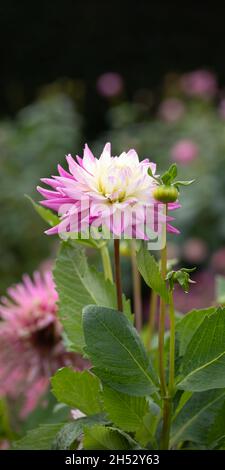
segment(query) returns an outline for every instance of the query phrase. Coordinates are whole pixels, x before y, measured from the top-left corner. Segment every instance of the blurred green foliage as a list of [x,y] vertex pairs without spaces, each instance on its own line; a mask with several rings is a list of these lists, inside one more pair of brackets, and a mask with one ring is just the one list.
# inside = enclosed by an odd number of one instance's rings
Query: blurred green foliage
[[[134,147],[142,158],[148,157],[157,163],[158,172],[162,173],[173,162],[172,153],[174,145],[183,140],[188,140],[198,147],[198,155],[191,161],[178,164],[178,179],[196,179],[195,183],[190,188],[181,188],[180,200],[183,208],[174,212],[175,220],[174,225],[181,230],[181,235],[169,237],[176,243],[181,245],[190,238],[196,238],[205,241],[211,254],[225,244],[225,221],[223,217],[225,202],[225,118],[219,113],[218,96],[212,99],[192,98],[185,96],[175,87],[163,91],[161,101],[155,102],[149,90],[142,91],[140,103],[135,97],[133,102],[124,101],[124,96],[114,102],[110,103],[107,117],[109,130],[100,136],[91,148],[99,155],[106,141],[111,141],[113,155]],[[81,139],[81,128],[82,120],[74,105],[74,97],[58,88],[50,88],[41,99],[22,110],[15,119],[0,122],[1,199],[2,203],[0,238],[1,265],[0,270],[0,291],[3,292],[8,285],[19,280],[23,272],[31,272],[38,267],[39,262],[48,257],[57,242],[55,238],[45,236],[43,232],[46,227],[23,194],[27,194],[38,201],[39,197],[35,188],[42,176],[46,177],[55,173],[57,163],[64,163],[65,153],[74,153],[82,147],[84,139]],[[180,116],[173,120],[166,119],[160,113],[160,108],[168,98],[178,100],[183,110]]]
[[[190,98],[178,93],[176,89],[172,97],[179,100],[183,111],[178,118],[170,120],[160,115],[160,107],[171,95],[166,93],[159,105],[148,105],[148,90],[146,94],[146,103],[120,101],[110,102],[108,114],[108,131],[99,137],[93,145],[96,157],[100,155],[104,143],[111,140],[113,156],[131,148],[136,149],[141,159],[148,157],[157,164],[158,173],[162,173],[173,162],[174,146],[178,143],[187,140],[197,146],[197,154],[189,161],[178,162],[178,180],[196,179],[191,187],[181,188],[180,200],[182,208],[174,213],[175,219],[174,225],[181,230],[181,236],[171,235],[173,242],[182,246],[187,239],[196,238],[204,241],[211,254],[225,244],[225,220],[223,216],[225,204],[225,117],[220,112],[216,100],[210,99]],[[0,224],[0,291],[4,292],[9,285],[20,280],[24,272],[32,273],[41,263],[51,256],[58,243],[57,237],[49,237],[44,234],[47,224],[41,220],[31,203],[24,195],[28,195],[37,201],[41,198],[35,189],[41,178],[57,173],[57,163],[61,163],[66,169],[65,154],[70,153],[76,154],[83,147],[82,120],[74,104],[75,99],[57,89],[51,89],[40,99],[19,112],[15,119],[0,122],[0,146],[1,180],[0,189],[2,206]],[[45,407],[39,406],[23,424],[18,423],[18,435],[36,426],[41,422],[51,423],[67,417],[68,408],[55,409],[55,400],[48,398]],[[11,438],[6,403],[2,401],[0,405],[0,438]],[[126,255],[122,260],[123,280],[123,289],[131,297],[132,291],[129,262]],[[101,265],[98,253],[88,251],[93,263]],[[220,278],[218,296],[223,294],[224,278]],[[203,297],[208,289],[204,287],[199,295]]]
[[0,187],[1,207],[0,230],[0,288],[1,292],[13,282],[18,282],[23,272],[30,273],[37,268],[41,260],[49,256],[53,240],[44,235],[45,224],[41,220],[24,194],[31,196],[38,200],[38,196],[35,188],[41,177],[47,177],[57,172],[56,164],[64,161],[65,154],[71,152],[80,146],[81,132],[81,119],[77,112],[71,99],[62,93],[56,93],[41,99],[19,112],[15,120],[0,122],[0,142],[1,182]]

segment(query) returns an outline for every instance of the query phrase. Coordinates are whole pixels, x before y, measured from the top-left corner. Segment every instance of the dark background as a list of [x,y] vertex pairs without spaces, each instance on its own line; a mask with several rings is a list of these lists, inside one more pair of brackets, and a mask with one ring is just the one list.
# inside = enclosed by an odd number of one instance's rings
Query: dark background
[[34,2],[27,0],[10,0],[0,2],[0,42],[2,50],[1,57],[0,90],[0,115],[12,114],[34,99],[40,86],[62,77],[76,78],[84,80],[86,89],[84,107],[87,138],[95,137],[104,127],[104,117],[105,101],[96,93],[96,78],[105,71],[115,71],[121,73],[125,80],[128,99],[140,87],[150,87],[156,89],[165,73],[174,71],[181,72],[202,67],[210,68],[217,73],[221,85],[225,83],[224,51],[225,41],[225,6],[221,6],[222,2],[145,1],[73,0],[41,0]]

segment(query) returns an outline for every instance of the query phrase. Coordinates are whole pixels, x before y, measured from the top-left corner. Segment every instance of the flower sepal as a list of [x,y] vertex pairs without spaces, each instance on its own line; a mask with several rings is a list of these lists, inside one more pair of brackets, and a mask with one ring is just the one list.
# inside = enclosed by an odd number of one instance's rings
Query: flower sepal
[[166,172],[160,177],[155,177],[152,173],[152,171],[149,167],[148,174],[156,181],[157,185],[153,190],[153,197],[158,201],[164,203],[171,203],[176,202],[179,196],[179,186],[187,186],[193,183],[196,180],[184,181],[174,181],[177,176],[177,164],[172,164]]

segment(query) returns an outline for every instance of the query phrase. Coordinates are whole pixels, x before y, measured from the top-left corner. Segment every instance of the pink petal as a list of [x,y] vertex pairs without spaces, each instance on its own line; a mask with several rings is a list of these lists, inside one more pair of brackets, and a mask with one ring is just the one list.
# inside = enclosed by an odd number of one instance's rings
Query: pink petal
[[106,144],[103,149],[102,153],[99,159],[100,160],[107,160],[111,158],[111,145],[110,143],[106,143]]
[[73,176],[68,172],[64,169],[63,168],[59,163],[57,167],[57,168],[60,176],[68,178],[73,179]]
[[41,178],[41,181],[47,185],[52,186],[50,187],[56,188],[58,186],[58,182],[53,179],[47,178]]
[[54,191],[48,190],[39,186],[37,186],[37,190],[41,195],[47,199],[57,198],[55,197],[60,196],[60,193]]

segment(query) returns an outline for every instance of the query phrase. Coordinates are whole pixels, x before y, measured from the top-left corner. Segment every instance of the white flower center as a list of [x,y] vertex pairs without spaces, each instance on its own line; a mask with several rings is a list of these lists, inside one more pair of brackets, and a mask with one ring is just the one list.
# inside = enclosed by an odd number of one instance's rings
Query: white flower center
[[96,190],[107,199],[110,203],[123,202],[130,198],[135,198],[140,199],[144,195],[146,200],[148,189],[150,195],[150,190],[151,180],[144,169],[140,162],[134,161],[129,157],[125,158],[120,156],[106,161],[98,161],[95,177],[96,177]]

